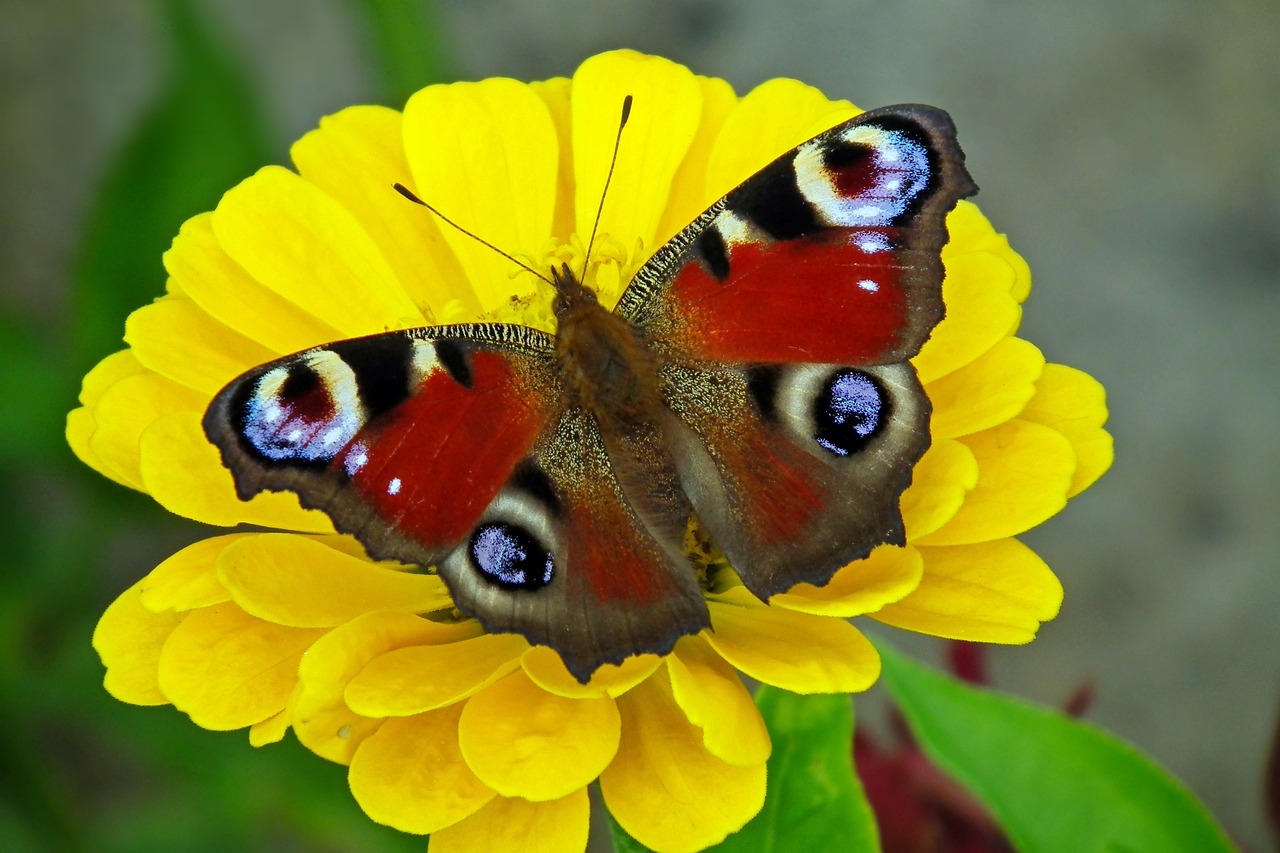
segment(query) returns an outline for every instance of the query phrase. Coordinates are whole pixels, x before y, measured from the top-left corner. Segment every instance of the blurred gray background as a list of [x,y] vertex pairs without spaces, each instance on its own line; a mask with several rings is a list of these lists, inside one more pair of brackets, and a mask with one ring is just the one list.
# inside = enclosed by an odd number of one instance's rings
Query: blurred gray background
[[[593,51],[622,46],[663,54],[745,90],[769,77],[794,76],[866,108],[909,100],[941,105],[955,117],[985,213],[1032,265],[1035,285],[1021,332],[1054,359],[1088,370],[1108,387],[1118,461],[1102,481],[1029,539],[1067,587],[1063,611],[1031,647],[999,650],[994,659],[998,684],[1033,699],[1056,704],[1083,680],[1095,678],[1099,696],[1089,718],[1131,740],[1186,781],[1235,835],[1256,851],[1268,846],[1259,804],[1262,766],[1280,698],[1280,440],[1280,333],[1280,4],[1253,2],[1034,3],[669,0],[627,3],[592,0],[452,0],[439,4],[436,18],[453,66],[465,78],[506,75],[528,80],[564,74]],[[145,0],[0,0],[0,300],[23,323],[55,333],[70,312],[67,283],[82,222],[105,167],[159,84],[158,14]],[[341,0],[209,0],[201,4],[260,86],[276,160],[324,114],[374,98],[369,61],[350,32],[350,7]],[[111,555],[116,592],[168,551],[138,526]],[[159,257],[155,258],[155,293],[164,283]]]

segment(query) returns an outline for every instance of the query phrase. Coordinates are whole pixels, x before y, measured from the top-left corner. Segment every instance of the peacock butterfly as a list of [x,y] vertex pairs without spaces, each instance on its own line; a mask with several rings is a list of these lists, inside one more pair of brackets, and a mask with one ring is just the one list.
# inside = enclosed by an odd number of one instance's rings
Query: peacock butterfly
[[949,115],[931,106],[905,105],[866,112],[788,151],[723,197],[652,255],[610,312],[567,265],[551,270],[557,334],[509,324],[479,323],[395,331],[321,346],[251,369],[217,393],[202,422],[245,501],[261,491],[290,491],[360,541],[372,557],[439,569],[459,609],[493,632],[516,632],[556,650],[574,676],[585,682],[598,666],[644,652],[667,653],[678,638],[710,626],[697,568],[683,546],[693,516],[752,592],[763,600],[800,582],[825,584],[836,570],[884,543],[904,543],[899,499],[928,443],[930,405],[909,362],[941,318],[945,217],[959,199],[975,193]]

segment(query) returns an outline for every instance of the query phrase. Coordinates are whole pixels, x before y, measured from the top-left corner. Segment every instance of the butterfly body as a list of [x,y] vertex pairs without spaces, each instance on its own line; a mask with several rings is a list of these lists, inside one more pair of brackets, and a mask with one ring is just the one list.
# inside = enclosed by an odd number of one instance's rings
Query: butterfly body
[[612,423],[652,415],[661,404],[655,358],[636,326],[600,305],[593,291],[583,285],[566,265],[554,277],[557,294],[553,308],[557,321],[555,352],[559,374],[565,382],[569,399],[587,409],[602,422]]
[[514,631],[557,650],[571,672],[585,682],[599,665],[644,652],[667,652],[679,637],[710,626],[698,565],[685,552],[685,533],[694,517],[752,592],[764,599],[799,582],[825,583],[836,570],[883,544],[904,542],[898,499],[929,442],[927,400],[908,361],[940,318],[944,217],[959,198],[973,191],[948,117],[932,107],[896,107],[864,114],[790,151],[719,201],[654,254],[609,311],[567,266],[552,272],[557,335],[506,324],[469,324],[394,332],[326,345],[255,368],[229,384],[212,402],[204,423],[245,500],[263,490],[289,490],[359,539],[373,557],[438,568],[459,608],[492,631]]

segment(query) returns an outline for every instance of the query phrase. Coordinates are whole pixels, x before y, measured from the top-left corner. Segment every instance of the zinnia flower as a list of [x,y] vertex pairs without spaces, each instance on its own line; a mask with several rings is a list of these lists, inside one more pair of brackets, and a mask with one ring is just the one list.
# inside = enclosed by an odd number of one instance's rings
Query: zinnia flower
[[713,629],[682,638],[669,656],[641,655],[599,669],[585,686],[568,673],[555,652],[510,634],[489,635],[473,619],[427,619],[452,607],[438,577],[368,560],[359,544],[285,492],[241,502],[200,421],[214,393],[247,368],[311,346],[387,330],[485,319],[553,329],[549,291],[526,273],[390,190],[399,181],[496,245],[546,268],[553,258],[581,266],[584,239],[591,231],[624,95],[635,97],[588,278],[609,306],[648,255],[721,195],[784,151],[859,111],[793,80],[772,80],[739,99],[729,85],[661,59],[622,50],[590,58],[569,78],[526,84],[506,79],[428,87],[412,97],[403,111],[355,106],[328,118],[291,148],[295,171],[269,165],[227,193],[214,211],[185,222],[165,258],[166,293],[128,318],[125,350],[105,358],[85,379],[79,408],[68,419],[68,440],[86,464],[183,516],[226,528],[244,524],[281,532],[237,532],[206,539],[175,554],[119,597],[103,616],[94,638],[111,695],[137,705],[172,704],[209,730],[247,729],[254,746],[277,741],[290,729],[317,755],[348,765],[351,791],[371,818],[410,833],[432,833],[432,853],[469,849],[581,850],[587,841],[588,785],[598,779],[607,806],[627,832],[656,851],[688,851],[714,844],[755,816],[764,801],[769,738],[740,674],[799,693],[864,691],[879,675],[878,655],[847,618],[861,616],[937,636],[1002,643],[1026,643],[1059,606],[1062,587],[1042,561],[1014,537],[1052,516],[1104,471],[1111,459],[1102,389],[1088,375],[1046,361],[1033,345],[1015,336],[1029,281],[1028,268],[972,204],[962,202],[948,218],[944,319],[914,362],[933,404],[932,443],[901,502],[909,545],[883,546],[818,587],[802,584],[764,604],[731,580],[706,591]]

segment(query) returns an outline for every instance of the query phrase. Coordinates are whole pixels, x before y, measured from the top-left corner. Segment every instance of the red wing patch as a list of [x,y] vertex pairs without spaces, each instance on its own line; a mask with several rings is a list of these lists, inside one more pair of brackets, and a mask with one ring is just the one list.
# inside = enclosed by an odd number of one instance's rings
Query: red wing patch
[[615,495],[605,498],[595,497],[569,503],[565,534],[567,554],[575,571],[584,573],[583,586],[599,602],[624,602],[635,605],[648,605],[675,592],[668,556],[639,529],[624,504]]
[[727,254],[731,277],[722,282],[701,264],[687,264],[672,281],[671,298],[678,307],[678,323],[686,342],[681,348],[693,359],[731,362],[795,362],[857,364],[874,363],[899,345],[900,332],[907,323],[908,297],[901,285],[899,263],[890,251],[868,252],[856,245],[853,236],[843,230],[774,244],[747,242],[732,245]]
[[375,508],[378,516],[402,534],[432,551],[460,542],[532,446],[547,418],[527,398],[529,393],[506,358],[495,352],[479,352],[471,359],[471,387],[462,386],[443,368],[429,374],[410,398],[361,430],[333,464],[342,466],[365,501]]

